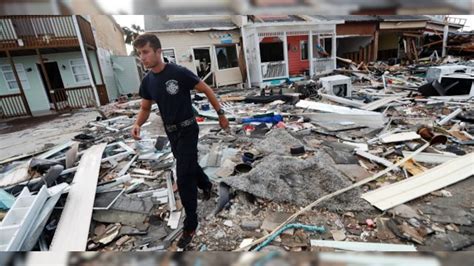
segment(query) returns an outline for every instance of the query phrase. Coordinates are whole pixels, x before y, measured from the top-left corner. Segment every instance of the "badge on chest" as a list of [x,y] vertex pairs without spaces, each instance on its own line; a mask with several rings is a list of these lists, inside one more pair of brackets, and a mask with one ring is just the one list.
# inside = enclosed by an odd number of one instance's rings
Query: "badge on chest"
[[165,83],[166,85],[166,90],[170,95],[174,95],[178,93],[179,92],[179,88],[178,81],[174,80],[169,80]]

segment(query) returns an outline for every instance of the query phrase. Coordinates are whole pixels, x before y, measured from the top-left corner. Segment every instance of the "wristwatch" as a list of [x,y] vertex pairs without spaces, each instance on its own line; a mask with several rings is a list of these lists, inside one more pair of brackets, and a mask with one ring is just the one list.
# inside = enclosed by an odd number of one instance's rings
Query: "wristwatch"
[[220,109],[215,112],[220,116],[225,114],[225,111],[222,109]]

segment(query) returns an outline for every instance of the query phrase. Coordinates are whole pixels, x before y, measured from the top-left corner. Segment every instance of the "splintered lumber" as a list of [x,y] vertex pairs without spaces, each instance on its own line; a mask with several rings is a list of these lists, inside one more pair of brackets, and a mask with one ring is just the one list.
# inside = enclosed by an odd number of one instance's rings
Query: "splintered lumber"
[[86,247],[96,191],[102,155],[107,143],[104,143],[93,146],[86,150],[80,161],[71,186],[64,208],[51,244],[50,251],[85,251]]

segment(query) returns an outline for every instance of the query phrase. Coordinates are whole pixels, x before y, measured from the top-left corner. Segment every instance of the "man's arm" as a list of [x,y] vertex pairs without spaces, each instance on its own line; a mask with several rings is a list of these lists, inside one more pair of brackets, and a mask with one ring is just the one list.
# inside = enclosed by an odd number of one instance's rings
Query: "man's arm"
[[140,140],[140,129],[143,124],[147,121],[151,112],[152,100],[142,99],[141,101],[141,105],[140,110],[137,116],[137,119],[133,126],[131,131],[132,137],[136,140]]
[[[200,92],[205,94],[211,104],[216,111],[220,111],[221,107],[213,91],[205,82],[201,80],[195,87],[196,91]],[[229,123],[225,115],[226,114],[219,114],[219,123],[222,129],[226,129],[229,127]]]

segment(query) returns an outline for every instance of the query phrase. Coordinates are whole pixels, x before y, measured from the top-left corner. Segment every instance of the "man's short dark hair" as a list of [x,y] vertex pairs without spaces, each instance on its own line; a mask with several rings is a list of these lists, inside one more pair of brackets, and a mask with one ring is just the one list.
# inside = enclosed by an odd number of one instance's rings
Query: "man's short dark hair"
[[140,35],[134,40],[133,45],[135,48],[139,48],[144,47],[148,42],[150,46],[155,52],[157,49],[161,49],[161,43],[159,39],[156,35],[148,33],[145,33]]

